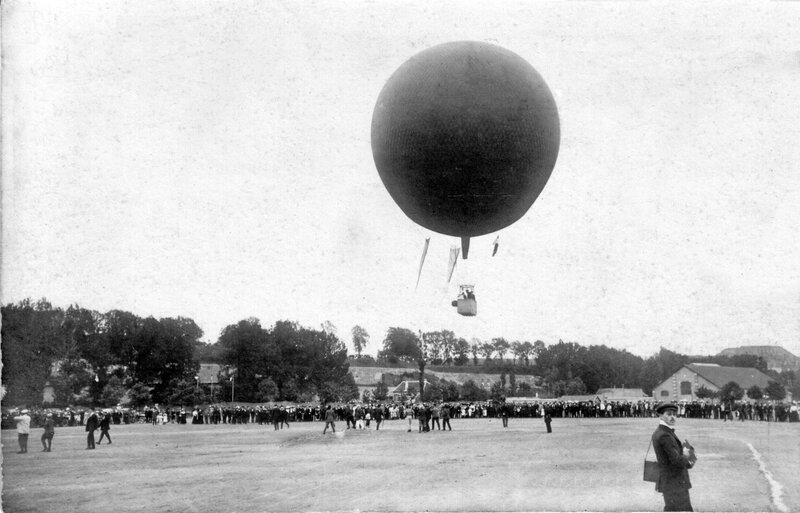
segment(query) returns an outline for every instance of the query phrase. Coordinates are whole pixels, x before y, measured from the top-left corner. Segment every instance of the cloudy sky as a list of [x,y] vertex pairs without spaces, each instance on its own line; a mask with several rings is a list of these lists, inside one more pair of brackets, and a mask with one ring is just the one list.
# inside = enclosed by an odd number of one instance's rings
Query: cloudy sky
[[[102,2],[3,2],[2,303],[45,297],[59,307],[75,303],[101,312],[119,308],[143,316],[193,318],[213,343],[224,326],[255,316],[267,327],[284,318],[315,328],[330,320],[348,343],[353,325],[363,325],[372,336],[367,352],[376,353],[389,326],[426,330],[448,329],[465,338],[606,344],[646,357],[661,347],[704,355],[744,344],[780,345],[800,356],[800,4],[795,2],[702,3],[604,2],[474,2],[175,2],[159,1]],[[437,44],[461,40],[487,41],[519,54],[543,75],[557,102],[561,123],[561,147],[555,169],[541,196],[522,219],[501,232],[473,239],[469,260],[459,262],[452,283],[447,283],[448,250],[459,240],[424,230],[404,215],[383,187],[372,159],[370,125],[377,96],[390,75],[412,55]],[[466,280],[476,283],[478,317],[460,317],[450,305],[457,282]],[[418,288],[414,283],[425,238],[432,240]],[[491,258],[491,244],[499,234],[501,250]]]

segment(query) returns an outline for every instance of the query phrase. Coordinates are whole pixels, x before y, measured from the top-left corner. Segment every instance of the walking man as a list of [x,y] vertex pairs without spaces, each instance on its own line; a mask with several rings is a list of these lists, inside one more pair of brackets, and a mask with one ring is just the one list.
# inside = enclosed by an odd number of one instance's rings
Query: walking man
[[552,419],[550,414],[549,411],[545,411],[544,420],[546,427],[547,433],[552,433],[551,424]]
[[20,449],[18,452],[20,454],[27,453],[27,446],[30,430],[30,424],[31,420],[28,409],[23,409],[18,416],[13,417],[15,422],[18,435],[18,442]]
[[111,415],[109,414],[105,414],[100,421],[99,425],[101,432],[100,439],[99,437],[98,443],[102,443],[103,438],[106,437],[108,440],[108,444],[112,443],[109,435]]
[[656,407],[656,412],[659,416],[659,424],[652,436],[652,444],[657,458],[659,470],[659,477],[656,483],[656,491],[663,494],[665,505],[664,511],[693,511],[690,499],[689,490],[691,486],[688,470],[693,467],[697,459],[693,448],[686,442],[681,443],[674,431],[677,417],[677,405],[670,403],[666,403]]

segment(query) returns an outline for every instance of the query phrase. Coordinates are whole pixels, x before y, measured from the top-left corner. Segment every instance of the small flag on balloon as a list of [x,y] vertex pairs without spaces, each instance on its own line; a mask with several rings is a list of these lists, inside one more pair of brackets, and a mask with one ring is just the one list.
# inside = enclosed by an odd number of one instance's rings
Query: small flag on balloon
[[415,291],[417,287],[420,279],[422,268],[426,257],[426,253],[427,253],[430,240],[430,236],[429,237],[425,239],[425,241],[421,258],[419,266],[418,273],[417,281],[415,287]]
[[499,246],[499,236],[497,236],[493,244],[493,249],[492,256],[495,256],[498,250]]
[[458,246],[452,246],[450,249],[450,254],[448,266],[448,278],[447,282],[450,283],[459,255],[461,250]]

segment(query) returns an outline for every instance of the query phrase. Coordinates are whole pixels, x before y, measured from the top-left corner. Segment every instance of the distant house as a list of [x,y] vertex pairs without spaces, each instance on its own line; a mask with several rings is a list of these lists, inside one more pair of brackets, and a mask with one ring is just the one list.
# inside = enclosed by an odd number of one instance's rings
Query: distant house
[[608,401],[639,401],[649,399],[641,388],[601,388],[597,390],[596,394],[600,399]]
[[[414,381],[406,380],[400,383],[388,392],[388,397],[395,401],[400,401],[404,396],[408,399],[414,399],[419,393],[419,384],[418,380]],[[426,379],[424,382],[426,387],[431,383]]]
[[754,368],[734,367],[724,367],[716,364],[700,363],[691,363],[683,366],[675,373],[653,389],[653,399],[660,401],[690,401],[698,399],[696,393],[701,386],[713,391],[718,391],[729,382],[734,382],[745,391],[755,384],[763,390],[773,378]]
[[567,402],[583,402],[581,403],[590,402],[600,402],[600,397],[596,394],[583,394],[581,395],[564,395],[557,398],[558,401]]
[[228,377],[235,372],[235,369],[228,366],[212,363],[200,363],[200,367],[197,373],[197,378],[200,385],[219,384],[220,379]]

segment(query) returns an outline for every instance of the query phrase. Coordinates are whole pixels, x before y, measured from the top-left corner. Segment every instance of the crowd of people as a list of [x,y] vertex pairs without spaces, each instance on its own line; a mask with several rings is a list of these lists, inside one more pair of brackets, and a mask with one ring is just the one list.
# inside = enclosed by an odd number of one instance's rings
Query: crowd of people
[[[415,419],[422,414],[430,415],[430,419],[440,419],[446,409],[447,418],[541,418],[548,412],[552,418],[589,418],[656,417],[655,408],[662,403],[653,400],[625,401],[565,401],[554,399],[534,399],[524,402],[485,401],[477,402],[448,402],[420,403],[389,401],[334,403],[330,405],[337,421],[357,420],[363,411],[363,421],[405,419],[409,413]],[[155,405],[137,409],[121,407],[98,409],[98,415],[112,425],[139,423],[160,424],[255,424],[285,427],[294,422],[325,422],[326,405],[288,403],[251,405],[222,403],[191,407],[174,407]],[[706,401],[677,402],[678,417],[741,421],[798,422],[798,402],[752,401],[725,403]],[[91,409],[84,407],[28,408],[32,426],[41,428],[49,417],[55,427],[84,426]],[[16,427],[12,417],[19,413],[19,409],[2,411],[2,425],[4,429]]]
[[[409,432],[413,430],[415,419],[419,433],[435,430],[452,430],[450,419],[481,418],[501,418],[503,427],[508,427],[508,418],[544,418],[549,434],[551,418],[659,417],[659,410],[664,403],[649,400],[629,401],[581,401],[535,400],[518,403],[495,401],[459,403],[449,402],[353,402],[323,405],[272,404],[256,405],[215,404],[190,408],[150,406],[138,410],[120,407],[97,410],[93,408],[31,409],[26,408],[4,411],[2,417],[2,428],[16,427],[21,453],[26,453],[30,428],[43,428],[42,443],[44,452],[51,451],[55,427],[84,426],[87,433],[87,449],[93,449],[105,439],[111,444],[110,426],[116,424],[145,423],[154,424],[247,424],[272,425],[274,430],[288,429],[293,422],[325,422],[324,434],[330,428],[335,433],[335,422],[344,421],[347,429],[379,429],[385,420],[407,420]],[[726,421],[799,422],[798,401],[789,403],[769,401],[716,402],[692,401],[675,404],[675,417],[710,419]],[[101,430],[100,441],[94,442],[94,431]]]

